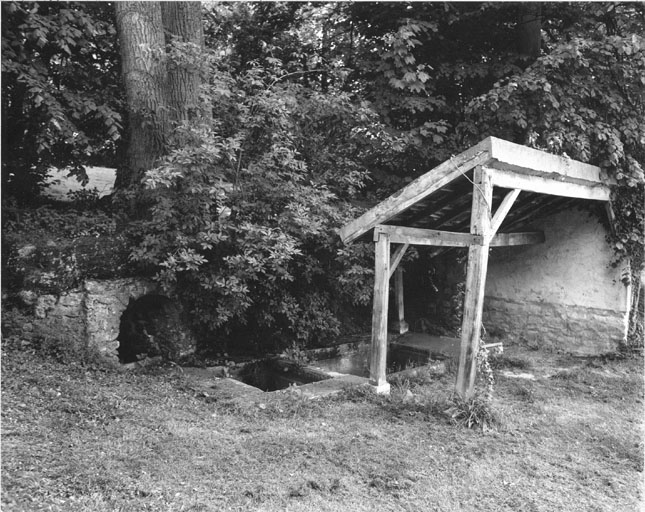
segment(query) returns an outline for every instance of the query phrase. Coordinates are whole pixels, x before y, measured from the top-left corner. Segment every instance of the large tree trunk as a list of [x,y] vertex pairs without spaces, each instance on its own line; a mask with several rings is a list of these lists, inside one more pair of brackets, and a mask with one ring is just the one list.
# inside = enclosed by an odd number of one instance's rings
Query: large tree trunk
[[127,103],[128,119],[127,147],[124,165],[117,172],[116,189],[139,189],[144,172],[154,167],[155,163],[165,150],[168,127],[168,115],[166,95],[167,74],[165,44],[160,2],[143,2],[115,2],[117,28],[119,36],[122,69]]
[[193,120],[200,115],[199,97],[201,81],[200,73],[201,55],[203,48],[203,30],[201,8],[201,2],[161,2],[161,9],[163,24],[169,43],[173,41],[179,44],[184,50],[186,55],[190,55],[191,59],[168,59],[168,78],[167,97],[171,118],[177,122]]
[[541,45],[541,4],[537,2],[528,2],[519,5],[520,11],[517,42],[518,52],[529,64],[535,61],[539,57]]

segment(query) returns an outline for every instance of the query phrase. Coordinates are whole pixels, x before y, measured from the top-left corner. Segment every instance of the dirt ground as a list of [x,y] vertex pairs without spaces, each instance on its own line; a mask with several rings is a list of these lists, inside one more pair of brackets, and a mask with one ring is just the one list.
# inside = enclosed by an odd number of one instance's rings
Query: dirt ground
[[643,361],[641,357],[582,359],[510,346],[494,364],[496,379],[493,406],[499,420],[498,426],[484,431],[453,424],[445,411],[454,383],[454,372],[435,379],[422,375],[394,381],[391,397],[379,397],[354,386],[335,397],[311,400],[293,392],[255,395],[243,402],[213,388],[210,393],[176,366],[121,372],[81,364],[62,364],[27,346],[16,347],[2,346],[2,511],[108,511],[218,511],[222,510],[293,511],[642,511],[643,499]]

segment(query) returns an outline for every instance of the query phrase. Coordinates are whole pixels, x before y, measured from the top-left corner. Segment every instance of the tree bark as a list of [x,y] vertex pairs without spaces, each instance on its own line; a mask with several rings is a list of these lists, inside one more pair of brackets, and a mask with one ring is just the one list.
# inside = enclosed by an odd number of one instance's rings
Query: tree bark
[[184,57],[191,57],[180,59],[168,59],[168,65],[167,98],[171,119],[176,122],[192,120],[199,117],[200,111],[199,97],[201,84],[200,67],[202,60],[201,53],[203,49],[203,28],[200,2],[188,2],[175,1],[171,2],[161,2],[161,10],[163,25],[166,32],[166,39],[169,44],[173,42],[179,43],[184,48]]
[[165,45],[160,2],[142,2],[115,2],[116,18],[128,115],[127,146],[124,165],[117,170],[116,189],[140,189],[144,173],[153,167],[160,156],[164,153],[168,128],[168,116],[166,94],[167,73]]
[[539,57],[541,45],[541,4],[533,1],[520,4],[520,12],[517,43],[518,53],[530,64]]

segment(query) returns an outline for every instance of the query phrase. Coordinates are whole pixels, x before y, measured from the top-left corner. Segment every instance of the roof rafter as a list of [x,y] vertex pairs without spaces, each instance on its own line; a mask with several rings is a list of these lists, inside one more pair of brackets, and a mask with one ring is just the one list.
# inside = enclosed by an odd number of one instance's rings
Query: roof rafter
[[[340,231],[340,237],[347,244],[364,237],[377,226],[387,224],[438,227],[447,225],[446,213],[452,222],[470,214],[462,204],[464,188],[460,185],[452,189],[453,182],[464,176],[470,181],[467,174],[479,164],[491,173],[493,186],[512,190],[502,202],[500,213],[494,225],[499,229],[503,220],[502,212],[512,206],[520,190],[539,194],[589,200],[608,201],[610,196],[609,181],[598,167],[492,137],[488,137],[473,147],[435,167],[343,227]],[[440,190],[452,196],[454,208],[449,207],[451,202],[444,193],[433,194]],[[520,209],[522,205],[518,203],[513,209]],[[437,198],[434,202],[429,196]]]
[[429,172],[421,176],[365,213],[360,217],[349,223],[341,229],[340,236],[345,243],[350,243],[366,232],[372,229],[377,225],[386,221],[455,179],[474,167],[489,160],[487,138],[479,144],[441,164]]

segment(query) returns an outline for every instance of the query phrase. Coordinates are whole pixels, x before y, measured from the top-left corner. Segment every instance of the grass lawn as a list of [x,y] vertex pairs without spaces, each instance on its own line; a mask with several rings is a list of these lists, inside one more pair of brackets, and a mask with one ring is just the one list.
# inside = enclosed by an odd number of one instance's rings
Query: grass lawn
[[[442,410],[454,384],[454,373],[434,380],[423,376],[395,382],[391,398],[378,397],[354,387],[333,398],[307,400],[294,393],[267,394],[252,402],[233,401],[224,394],[197,391],[188,374],[175,367],[138,370],[127,374],[80,365],[64,365],[31,351],[2,346],[2,510],[105,511],[218,511],[222,510],[377,511],[637,511],[643,504],[643,359],[581,359],[511,347],[497,363],[494,407],[502,421],[494,430],[471,430],[451,423]],[[517,378],[516,373],[531,373],[536,380]]]

